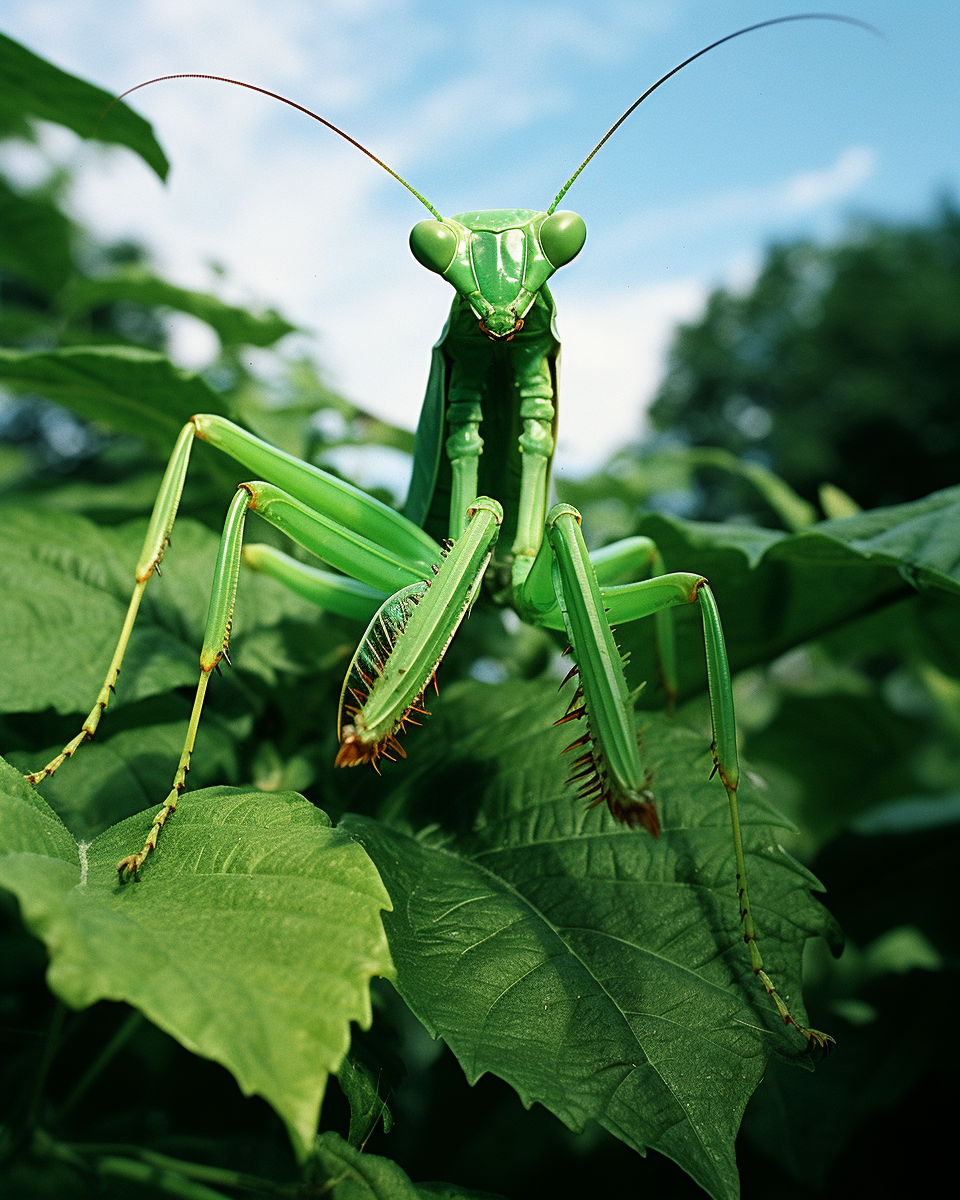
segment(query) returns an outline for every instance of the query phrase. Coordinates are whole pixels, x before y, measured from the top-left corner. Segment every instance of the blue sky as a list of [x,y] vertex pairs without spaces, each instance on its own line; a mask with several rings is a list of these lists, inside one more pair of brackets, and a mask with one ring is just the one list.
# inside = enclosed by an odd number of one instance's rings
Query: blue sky
[[[835,237],[854,213],[913,219],[928,214],[938,193],[960,194],[959,0],[838,0],[834,10],[879,25],[885,40],[832,22],[803,22],[751,34],[704,57],[661,88],[607,144],[563,201],[585,217],[589,242],[578,260],[554,278],[564,350],[559,465],[569,471],[591,467],[640,429],[674,323],[694,317],[715,285],[749,286],[767,243],[797,236]],[[190,70],[235,76],[288,95],[337,122],[391,164],[446,214],[484,207],[545,207],[606,128],[657,77],[708,42],[746,24],[804,9],[796,0],[609,0],[447,5],[409,0],[5,0],[2,29],[71,71],[116,92],[155,75]],[[81,167],[72,203],[105,236],[135,235],[151,244],[169,276],[189,286],[211,286],[211,261],[226,266],[228,297],[277,306],[316,335],[309,344],[346,395],[404,425],[415,425],[429,360],[452,294],[411,259],[406,241],[410,226],[426,214],[408,193],[349,146],[291,110],[236,88],[185,80],[143,90],[132,101],[153,123],[174,164],[170,183],[164,188],[128,152],[92,152],[62,131],[50,131],[45,152]],[[175,348],[184,364],[200,365],[213,349],[202,327],[178,317]],[[26,177],[40,169],[31,154],[18,153],[12,165]]]

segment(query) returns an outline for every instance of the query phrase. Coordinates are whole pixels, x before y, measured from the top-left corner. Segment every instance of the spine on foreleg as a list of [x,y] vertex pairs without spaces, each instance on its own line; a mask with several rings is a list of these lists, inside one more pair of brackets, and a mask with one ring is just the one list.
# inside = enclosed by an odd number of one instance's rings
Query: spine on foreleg
[[566,749],[585,748],[574,764],[571,779],[581,781],[579,794],[593,805],[604,802],[616,819],[632,827],[640,825],[658,837],[659,821],[639,754],[639,742],[632,702],[623,672],[623,661],[606,617],[600,590],[579,529],[579,514],[569,506],[557,505],[547,517],[547,533],[554,555],[555,588],[576,665],[567,677],[578,676],[577,689],[560,723],[586,718],[588,731]]
[[[591,703],[586,693],[579,666],[575,664],[562,682],[561,687],[575,677],[579,681],[565,713],[555,724],[559,725],[574,720],[586,719],[587,731],[564,748],[563,754],[583,747],[583,751],[572,763],[567,785],[578,783],[578,797],[587,800],[589,809],[605,803],[615,819],[631,828],[643,827],[655,837],[660,835],[660,823],[652,793],[647,786],[648,775],[637,777],[633,785],[623,783],[616,775],[605,752],[603,742],[591,719]],[[625,719],[632,726],[632,706],[628,695],[626,712],[631,715]],[[620,656],[621,668],[626,665],[628,656]]]
[[472,606],[494,547],[502,519],[502,507],[494,500],[478,497],[468,511],[468,525],[463,535],[446,551],[441,562],[434,565],[435,578],[408,586],[390,598],[376,613],[349,668],[341,695],[337,766],[354,766],[364,761],[376,766],[379,757],[405,756],[396,735],[403,732],[407,723],[417,723],[411,713],[424,714],[423,697],[461,621]]

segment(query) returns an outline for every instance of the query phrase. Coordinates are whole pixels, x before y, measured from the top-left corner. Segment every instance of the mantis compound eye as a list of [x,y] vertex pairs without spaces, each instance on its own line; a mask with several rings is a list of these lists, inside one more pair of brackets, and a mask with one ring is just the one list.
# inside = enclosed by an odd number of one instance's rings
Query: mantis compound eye
[[455,231],[441,221],[426,219],[415,225],[410,235],[410,247],[415,258],[426,268],[441,275],[446,271],[455,256],[458,242],[458,237]]
[[571,211],[558,211],[546,218],[540,226],[539,237],[542,250],[553,267],[558,268],[567,264],[574,259],[583,247],[586,237],[586,227],[582,217]]

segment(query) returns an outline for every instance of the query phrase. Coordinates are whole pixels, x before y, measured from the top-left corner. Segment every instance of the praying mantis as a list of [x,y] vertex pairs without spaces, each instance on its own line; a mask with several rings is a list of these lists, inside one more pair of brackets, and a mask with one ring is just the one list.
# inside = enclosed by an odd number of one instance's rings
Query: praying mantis
[[[660,78],[613,124],[544,212],[521,208],[466,212],[445,219],[420,193],[354,139],[316,114],[292,104],[349,141],[405,186],[431,214],[411,231],[411,251],[423,266],[445,279],[456,290],[450,316],[434,351],[429,385],[416,436],[413,476],[403,515],[340,479],[271,446],[223,417],[198,413],[183,428],[166,469],[136,569],[133,593],[114,654],[96,702],[80,731],[49,764],[26,777],[33,785],[51,775],[95,733],[109,701],[147,584],[160,567],[174,524],[194,441],[205,440],[241,464],[254,478],[240,485],[226,515],[212,587],[195,698],[175,778],[141,849],[118,863],[119,881],[138,880],[184,790],[210,675],[228,655],[241,563],[265,573],[328,612],[369,622],[342,684],[335,766],[350,767],[406,757],[399,736],[425,712],[425,697],[452,638],[478,598],[514,611],[524,622],[565,635],[572,663],[567,679],[575,688],[556,724],[576,723],[570,779],[582,804],[607,806],[618,822],[660,836],[654,781],[641,759],[634,706],[614,634],[617,625],[652,616],[664,689],[671,701],[677,691],[672,609],[697,603],[702,617],[713,737],[712,758],[729,800],[740,921],[752,968],[785,1024],[796,1027],[811,1049],[828,1049],[832,1038],[796,1022],[765,970],[749,899],[737,799],[739,773],[733,693],[717,602],[704,576],[666,571],[662,557],[650,538],[632,537],[590,553],[584,541],[576,508],[549,502],[550,471],[556,435],[558,335],[548,279],[580,253],[587,237],[583,219],[557,206],[590,160],[642,101],[679,70],[715,47],[755,29],[802,19],[854,20],[823,14],[804,14],[758,23],[715,41]],[[327,566],[311,567],[268,545],[243,545],[244,521],[253,510]]]

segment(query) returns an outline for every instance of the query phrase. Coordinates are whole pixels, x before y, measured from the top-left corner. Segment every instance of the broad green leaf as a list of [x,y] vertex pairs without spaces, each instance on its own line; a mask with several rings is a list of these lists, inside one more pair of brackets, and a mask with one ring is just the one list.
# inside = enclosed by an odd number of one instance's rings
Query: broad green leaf
[[0,828],[0,843],[3,855],[40,855],[48,859],[79,867],[79,856],[76,842],[60,819],[15,769],[0,758],[0,800],[3,818]]
[[71,249],[72,224],[49,196],[39,193],[22,194],[14,190],[4,179],[0,178],[0,263],[8,270],[46,293],[54,293],[64,285],[73,268]]
[[[25,712],[54,708],[61,713],[88,713],[98,694],[120,632],[133,586],[133,573],[147,525],[142,519],[114,527],[99,527],[81,516],[42,509],[6,507],[0,525],[0,650],[6,668],[0,676],[0,711]],[[199,655],[218,542],[217,534],[196,522],[181,517],[163,562],[163,575],[150,580],[111,707],[183,686],[195,686],[199,671]],[[231,646],[233,663],[273,682],[277,669],[289,668],[285,648],[272,637],[274,627],[286,617],[316,621],[316,610],[262,575],[244,571],[241,581]]]
[[148,122],[122,102],[116,103],[105,117],[104,110],[116,98],[108,92],[60,69],[5,35],[0,34],[0,78],[4,82],[0,94],[0,120],[6,126],[13,126],[20,117],[38,118],[66,126],[83,138],[125,146],[137,153],[162,179],[166,178],[169,164]]
[[[909,598],[913,622],[939,629],[945,622],[960,633],[960,490],[954,487],[909,504],[866,512],[841,520],[825,521],[799,534],[785,534],[750,526],[701,524],[655,515],[643,517],[636,531],[655,539],[669,571],[691,571],[708,576],[721,612],[732,671],[770,660],[802,642],[821,637],[870,612]],[[677,611],[680,694],[691,694],[705,687],[700,617],[693,607]],[[621,626],[617,636],[622,649],[631,651],[634,677],[649,680],[640,704],[655,706],[663,703],[653,654],[650,622]],[[959,637],[942,651],[960,668]]]
[[36,393],[63,404],[77,414],[111,428],[143,437],[166,455],[170,453],[183,426],[194,413],[205,412],[225,415],[223,399],[199,376],[175,367],[164,355],[136,347],[120,346],[88,346],[46,351],[20,351],[0,348],[0,380],[14,391]]
[[392,971],[380,914],[391,903],[372,863],[359,845],[307,801],[293,793],[262,794],[222,788],[186,794],[139,884],[118,885],[116,861],[140,847],[155,810],[140,813],[79,847],[41,800],[28,803],[21,778],[5,764],[0,779],[0,883],[17,896],[26,925],[48,946],[50,988],[70,1006],[81,1009],[101,999],[126,1001],[194,1052],[226,1065],[245,1094],[261,1094],[283,1118],[299,1156],[304,1157],[311,1147],[327,1076],[338,1069],[349,1044],[349,1023],[370,1024],[369,978]]
[[296,328],[272,310],[259,315],[225,303],[215,296],[178,287],[143,269],[132,269],[106,278],[77,280],[64,297],[64,307],[69,314],[75,316],[101,305],[118,301],[128,301],[148,307],[163,307],[190,314],[207,323],[217,334],[223,345],[245,344],[263,347],[271,346]]
[[[429,735],[408,740],[409,761],[383,806],[391,825],[353,816],[343,821],[371,852],[395,905],[385,922],[401,994],[426,1027],[449,1043],[472,1083],[489,1070],[514,1086],[527,1106],[539,1101],[577,1131],[592,1118],[641,1153],[651,1146],[675,1160],[715,1198],[737,1196],[734,1140],[743,1110],[773,1052],[804,1063],[806,1042],[794,1030],[785,1030],[751,970],[738,918],[733,845],[725,789],[710,773],[709,735],[656,716],[643,722],[643,749],[664,826],[659,840],[618,825],[606,811],[588,809],[565,784],[568,767],[560,752],[571,733],[551,727],[565,706],[552,685],[474,685],[448,688],[430,720]],[[777,846],[778,819],[745,784],[742,811],[751,893],[765,964],[801,1022],[800,960],[806,938],[836,932],[830,916],[810,894],[816,879]]]

